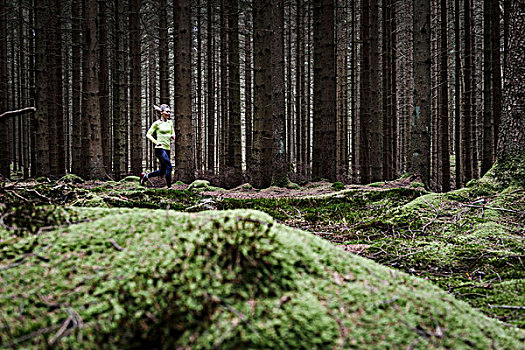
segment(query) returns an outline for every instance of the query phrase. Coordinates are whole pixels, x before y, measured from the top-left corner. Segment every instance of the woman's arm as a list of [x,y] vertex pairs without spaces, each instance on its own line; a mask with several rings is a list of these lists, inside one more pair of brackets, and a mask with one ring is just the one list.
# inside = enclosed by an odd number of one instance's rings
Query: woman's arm
[[153,144],[157,145],[160,143],[153,137],[153,133],[157,130],[157,126],[158,126],[157,122],[156,122],[152,124],[147,133],[146,136]]

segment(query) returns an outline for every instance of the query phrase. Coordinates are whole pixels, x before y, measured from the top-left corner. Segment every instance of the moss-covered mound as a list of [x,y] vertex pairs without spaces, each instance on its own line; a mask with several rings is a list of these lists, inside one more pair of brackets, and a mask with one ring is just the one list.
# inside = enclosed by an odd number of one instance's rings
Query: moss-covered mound
[[15,235],[11,232],[0,231],[0,242],[10,242],[0,246],[0,348],[45,348],[52,346],[71,349],[116,348],[329,349],[339,348],[374,349],[410,348],[419,349],[522,349],[525,333],[488,318],[469,306],[427,282],[350,254],[310,234],[277,224],[270,216],[256,211],[241,210],[187,214],[145,209],[76,209],[76,220],[86,219],[90,221],[35,235]]

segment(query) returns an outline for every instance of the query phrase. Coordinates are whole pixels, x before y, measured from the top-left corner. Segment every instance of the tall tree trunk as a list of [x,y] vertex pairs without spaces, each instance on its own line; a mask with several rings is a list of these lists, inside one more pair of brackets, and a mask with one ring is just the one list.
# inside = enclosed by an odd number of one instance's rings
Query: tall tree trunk
[[431,62],[430,53],[430,1],[422,1],[414,0],[413,32],[414,38],[414,107],[412,117],[412,127],[410,145],[410,170],[412,174],[419,176],[426,186],[430,186],[430,136],[429,132],[431,119],[430,114],[431,95],[430,91],[431,83],[430,66]]
[[[8,90],[7,55],[7,5],[6,0],[0,0],[0,114],[8,110],[7,102],[8,94],[7,95]],[[6,178],[10,178],[10,159],[8,149],[8,118],[2,118],[0,121],[0,177]]]
[[174,5],[175,41],[175,48],[176,55],[174,55],[175,77],[175,89],[176,93],[175,100],[175,131],[176,135],[175,152],[175,160],[176,178],[186,183],[191,183],[195,178],[194,144],[193,139],[192,113],[191,64],[191,31],[190,0],[177,0]]
[[271,82],[272,90],[272,123],[273,135],[272,158],[273,162],[272,171],[272,183],[277,186],[284,186],[288,184],[288,166],[286,158],[286,132],[284,82],[284,4],[283,0],[278,0],[273,2],[272,11],[272,27],[271,74],[272,78]]
[[303,105],[305,91],[303,90],[304,80],[304,73],[303,28],[304,19],[303,18],[303,7],[304,5],[301,0],[297,0],[296,5],[296,61],[295,90],[296,94],[295,99],[295,145],[296,171],[297,175],[303,174],[305,165],[303,162],[303,145],[305,140],[302,136],[303,124],[302,126],[304,112]]
[[207,111],[207,169],[212,172],[215,172],[215,147],[216,143],[215,130],[216,123],[215,112],[215,97],[216,93],[215,88],[215,63],[214,59],[215,49],[214,40],[215,32],[213,23],[214,21],[214,7],[211,0],[208,0],[207,5],[207,13],[208,17],[207,30],[207,70],[208,74],[207,83],[207,94],[208,98],[207,102],[208,106]]
[[389,181],[392,177],[392,167],[393,163],[392,154],[392,117],[391,100],[392,92],[390,91],[391,87],[391,30],[390,26],[391,22],[391,7],[388,0],[382,0],[382,84],[381,82],[382,90],[381,98],[382,100],[382,113],[383,117],[382,124],[383,131],[382,168],[382,178]]
[[99,76],[99,97],[100,109],[101,131],[102,139],[103,161],[105,169],[109,173],[111,158],[110,139],[111,141],[110,129],[109,96],[109,74],[108,51],[107,44],[108,46],[107,11],[107,0],[98,0],[98,34],[99,50],[98,54]]
[[113,18],[113,39],[114,47],[112,76],[113,92],[113,127],[114,131],[113,146],[113,172],[116,179],[120,179],[126,172],[126,143],[125,120],[127,117],[125,104],[126,104],[124,89],[126,89],[124,77],[126,73],[125,68],[125,51],[124,47],[125,41],[125,36],[123,32],[125,27],[126,19],[124,13],[124,7],[123,0],[115,0],[114,5]]
[[472,77],[471,72],[471,62],[472,58],[471,53],[471,27],[470,4],[470,0],[463,0],[465,23],[464,32],[464,79],[463,102],[463,109],[462,140],[461,140],[463,155],[463,180],[461,184],[463,185],[472,178],[472,123],[471,112],[472,108],[471,101]]
[[219,150],[219,172],[224,173],[227,163],[227,153],[229,149],[228,128],[228,120],[230,111],[228,109],[228,67],[228,27],[227,29],[228,22],[227,20],[228,14],[226,2],[230,0],[220,0],[220,48],[219,52],[220,58],[220,104],[219,137],[219,142],[218,146]]
[[49,145],[48,113],[49,93],[52,93],[48,87],[48,65],[47,61],[49,57],[46,51],[46,47],[48,39],[49,2],[45,1],[35,1],[35,73],[36,101],[37,114],[35,119],[36,151],[35,176],[46,176],[50,175]]
[[371,120],[370,107],[371,102],[370,93],[370,55],[371,51],[370,36],[370,0],[362,0],[361,25],[361,40],[362,44],[361,55],[360,86],[360,114],[359,123],[360,127],[359,134],[359,158],[360,180],[362,184],[370,183],[371,178],[370,159],[370,149],[371,145],[369,137]]
[[239,18],[238,13],[239,9],[237,0],[230,0],[228,7],[228,13],[229,41],[228,51],[229,55],[228,59],[229,67],[229,94],[228,143],[227,165],[233,172],[231,177],[228,178],[229,186],[234,187],[241,184],[242,180],[242,155],[241,132],[240,90],[240,71],[239,48],[239,33],[238,24]]
[[313,178],[325,178],[332,182],[336,180],[336,131],[336,92],[334,42],[334,5],[332,0],[314,0],[313,4],[314,26],[314,102],[313,145],[312,174]]
[[169,52],[168,47],[169,42],[168,39],[168,30],[167,26],[168,22],[167,11],[167,5],[166,0],[160,0],[159,7],[160,7],[159,20],[159,66],[160,94],[160,104],[169,104],[170,102],[169,80],[168,59]]
[[350,4],[352,16],[351,25],[351,29],[350,74],[350,82],[351,126],[351,164],[352,168],[351,172],[352,176],[351,180],[353,183],[358,182],[358,149],[357,145],[358,139],[358,129],[357,127],[358,123],[357,102],[357,42],[356,37],[357,17],[356,0],[351,0],[351,4]]
[[397,18],[396,13],[397,7],[396,0],[390,0],[390,16],[391,22],[390,27],[391,39],[390,50],[391,70],[390,74],[391,78],[391,86],[390,88],[391,98],[390,102],[392,123],[392,159],[393,164],[391,166],[391,178],[397,177],[400,171],[399,166],[398,152],[399,136],[398,120],[397,93],[398,86],[397,85],[397,54],[398,50],[397,43]]
[[196,117],[197,121],[196,144],[196,169],[199,174],[203,169],[203,136],[204,132],[203,117],[203,96],[202,92],[203,88],[202,79],[202,23],[201,4],[201,0],[197,0],[196,17],[197,22],[196,27],[196,33],[197,49],[196,53],[197,67],[197,79],[196,83],[197,105],[197,110]]
[[272,71],[268,65],[267,59],[271,54],[272,9],[270,0],[261,0],[253,3],[254,41],[254,104],[253,157],[252,180],[254,186],[258,188],[264,188],[269,186],[271,182],[272,170],[271,166],[272,162],[272,109],[267,107],[271,105],[272,99]]
[[379,53],[379,11],[378,0],[370,0],[370,115],[371,119],[370,124],[370,155],[371,177],[371,181],[374,182],[382,180],[382,161],[381,157],[382,153],[382,124],[380,91],[381,84],[380,80]]
[[455,53],[455,114],[454,126],[455,132],[454,140],[455,162],[455,180],[456,188],[460,187],[462,182],[463,164],[463,153],[461,149],[461,74],[461,59],[460,54],[461,50],[460,17],[460,9],[459,0],[454,0],[454,25],[455,45],[454,44]]
[[86,66],[87,70],[83,73],[86,77],[86,102],[84,112],[88,121],[89,139],[89,152],[87,156],[87,164],[86,173],[88,178],[94,178],[98,179],[103,178],[106,174],[103,162],[103,157],[100,116],[99,93],[98,68],[97,62],[99,46],[98,46],[96,21],[97,13],[97,0],[86,0],[85,16],[86,20],[86,28],[84,28],[83,34],[86,38]]
[[[509,15],[508,24],[509,28],[508,47],[505,79],[503,109],[497,152],[498,161],[505,160],[510,157],[518,157],[521,163],[517,165],[522,167],[525,156],[525,120],[523,113],[525,109],[525,100],[523,95],[525,90],[524,69],[523,62],[525,62],[525,26],[523,22],[523,14],[525,11],[525,6],[523,2],[512,2],[509,9]],[[523,184],[524,180],[522,178],[517,180]],[[491,18],[495,19],[496,15]]]
[[246,128],[245,132],[246,136],[246,170],[247,174],[251,174],[251,169],[253,162],[252,152],[253,150],[253,116],[252,112],[253,108],[252,93],[252,40],[252,28],[250,19],[251,15],[251,11],[246,11],[245,14],[245,83],[245,122]]
[[[499,148],[499,132],[502,108],[502,91],[500,45],[500,27],[499,23],[500,19],[499,12],[500,12],[499,5],[499,0],[492,0],[492,12],[491,31],[492,35],[491,39],[492,45],[492,54],[491,58],[492,62],[492,111],[494,130],[494,146]],[[506,66],[509,70],[512,68]]]
[[50,90],[51,98],[49,105],[49,149],[50,169],[51,175],[63,175],[65,172],[65,149],[63,104],[62,51],[61,4],[60,0],[52,0],[50,6],[50,10],[54,14],[51,18],[48,28],[49,34],[48,49],[49,76],[47,77]]
[[72,121],[71,144],[71,171],[75,174],[80,174],[82,171],[82,147],[81,143],[82,135],[82,122],[81,99],[81,63],[82,56],[81,51],[82,41],[81,43],[80,0],[73,0],[71,5],[72,39],[72,93]]
[[492,114],[492,35],[491,31],[492,27],[492,0],[484,0],[484,24],[483,41],[484,39],[483,70],[483,138],[481,174],[485,174],[492,166],[495,157],[494,134],[493,135],[494,128]]
[[140,174],[142,167],[142,112],[141,83],[141,53],[140,8],[141,0],[130,0],[129,19],[130,29],[129,33],[130,37],[130,56],[131,74],[130,79],[131,85],[130,92],[131,98],[130,102],[131,140],[131,172],[134,174]]
[[449,140],[449,114],[448,81],[448,46],[447,23],[447,0],[440,0],[441,7],[440,20],[440,65],[439,69],[440,77],[440,122],[440,129],[439,131],[440,137],[441,179],[442,177],[441,188],[442,192],[446,192],[450,191],[450,163]]

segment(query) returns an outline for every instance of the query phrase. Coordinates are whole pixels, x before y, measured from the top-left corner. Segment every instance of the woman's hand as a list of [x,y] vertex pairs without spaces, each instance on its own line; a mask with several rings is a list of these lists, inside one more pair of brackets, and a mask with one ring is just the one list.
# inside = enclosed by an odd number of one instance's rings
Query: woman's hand
[[175,135],[172,135],[171,138],[173,140],[175,140]]

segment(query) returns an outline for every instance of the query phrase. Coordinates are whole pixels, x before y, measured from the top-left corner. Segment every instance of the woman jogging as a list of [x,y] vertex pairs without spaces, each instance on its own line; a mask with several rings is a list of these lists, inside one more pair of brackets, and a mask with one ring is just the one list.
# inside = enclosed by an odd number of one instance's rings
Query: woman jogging
[[[171,179],[172,165],[170,161],[170,141],[175,139],[175,136],[173,124],[170,120],[171,114],[170,108],[167,104],[163,104],[159,107],[154,108],[161,113],[161,118],[153,123],[147,132],[146,137],[155,144],[155,154],[160,163],[160,169],[150,173],[141,173],[140,180],[141,185],[145,185],[149,177],[165,176],[167,188],[171,188]],[[152,136],[156,131],[156,139]]]

